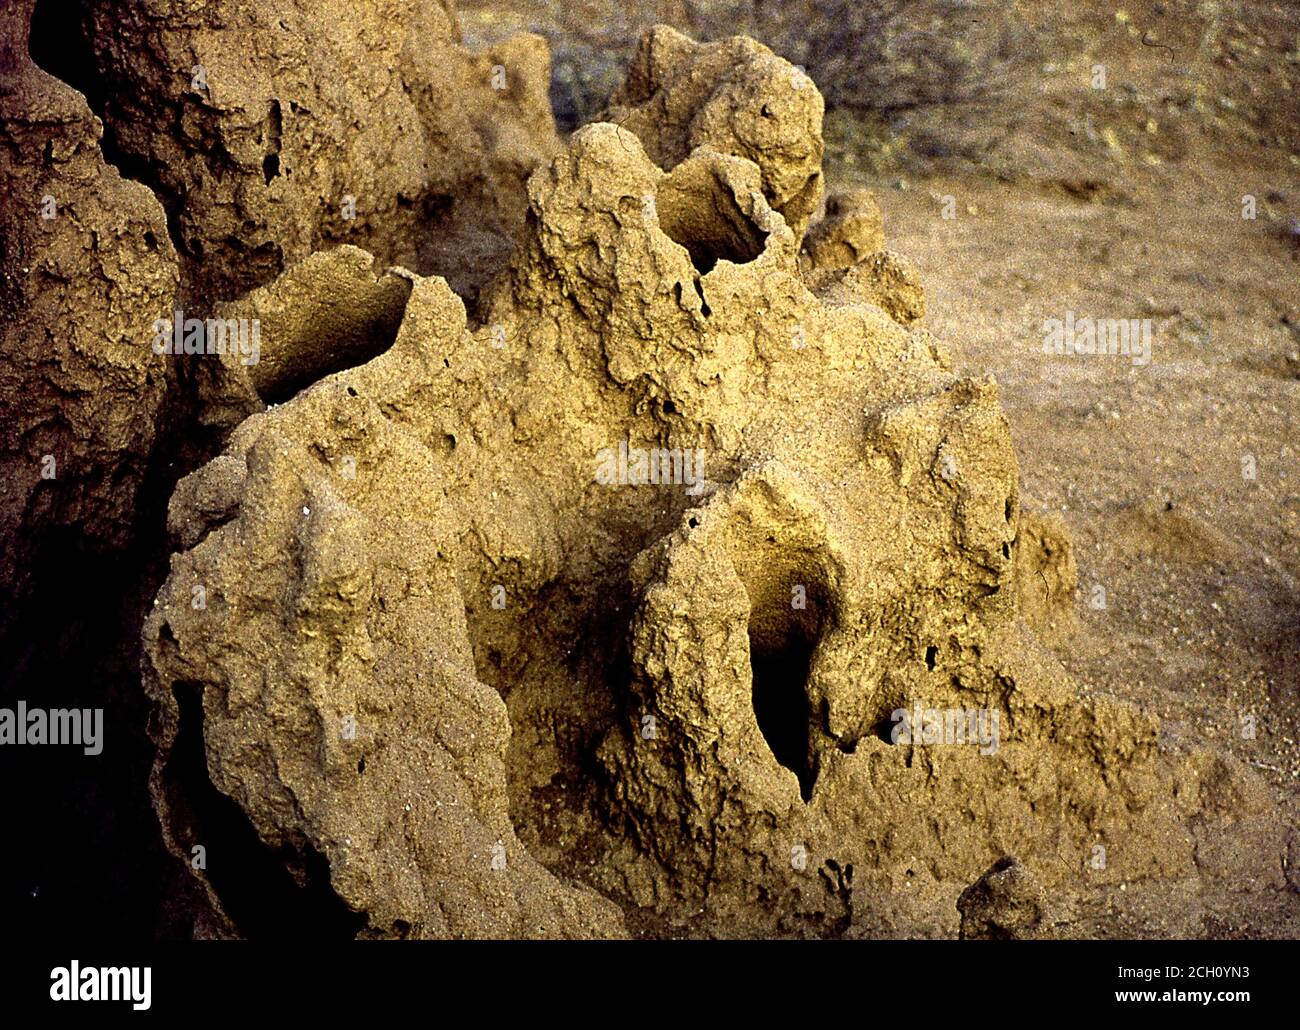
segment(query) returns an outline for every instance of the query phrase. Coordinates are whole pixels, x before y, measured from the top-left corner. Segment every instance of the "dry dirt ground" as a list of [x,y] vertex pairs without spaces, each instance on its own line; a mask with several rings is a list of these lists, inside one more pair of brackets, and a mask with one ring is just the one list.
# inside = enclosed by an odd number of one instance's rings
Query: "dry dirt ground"
[[[897,175],[880,193],[889,243],[918,263],[927,286],[928,325],[953,347],[965,370],[994,372],[1013,428],[1027,498],[1063,515],[1073,535],[1079,567],[1079,627],[1057,640],[1056,653],[1081,682],[1155,707],[1170,733],[1215,740],[1260,769],[1294,802],[1300,779],[1296,657],[1300,644],[1300,462],[1296,437],[1300,376],[1300,164],[1293,137],[1288,145],[1237,113],[1253,90],[1219,59],[1233,50],[1220,39],[1206,48],[1190,105],[1169,101],[1189,84],[1165,51],[1140,45],[1139,30],[1099,38],[1093,53],[1059,56],[1039,81],[1025,86],[1021,134],[1004,158],[961,174]],[[1151,319],[1153,352],[1146,366],[1120,356],[1044,354],[1044,321],[1070,312],[1078,317]],[[1294,19],[1290,37],[1275,39],[1260,59],[1296,79]],[[831,182],[883,183],[855,171],[852,148],[841,145]],[[1090,69],[1100,61],[1107,65],[1107,90],[1092,90]],[[1300,100],[1294,91],[1274,96],[1296,114]],[[1249,197],[1255,198],[1255,218],[1242,217]]]
[[[1083,689],[1131,700],[1157,712],[1170,745],[1210,741],[1258,769],[1287,811],[1300,809],[1300,327],[1300,9],[1275,4],[1073,4],[1013,6],[1032,48],[992,102],[930,110],[913,107],[885,118],[827,100],[828,188],[865,186],[877,191],[888,245],[917,263],[927,290],[926,324],[954,350],[961,372],[994,374],[1013,430],[1027,509],[1060,512],[1072,535],[1080,576],[1074,616],[1048,642]],[[525,27],[548,36],[560,67],[569,59],[593,82],[627,59],[624,41],[658,18],[689,30],[711,12],[710,30],[730,20],[781,52],[781,41],[756,32],[745,5],[631,5],[614,15],[601,4],[565,14],[548,5],[468,4],[461,14],[470,42]],[[1044,321],[1077,317],[1151,320],[1151,362],[1138,365],[1125,356],[1044,354]],[[1207,925],[1211,935],[1300,936],[1294,903],[1249,927]],[[1293,834],[1291,867],[1300,865],[1300,845]]]

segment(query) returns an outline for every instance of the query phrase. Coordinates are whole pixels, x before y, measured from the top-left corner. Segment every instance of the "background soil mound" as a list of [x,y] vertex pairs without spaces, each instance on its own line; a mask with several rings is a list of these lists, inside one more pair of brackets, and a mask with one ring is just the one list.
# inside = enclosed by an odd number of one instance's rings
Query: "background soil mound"
[[233,0],[182,15],[169,0],[134,3],[42,1],[32,50],[48,68],[82,90],[103,119],[113,159],[128,173],[153,188],[164,205],[182,265],[184,296],[198,303],[235,298],[325,245],[349,242],[366,248],[384,261],[444,275],[469,296],[504,263],[523,217],[521,181],[556,145],[547,91],[550,74],[546,44],[538,37],[516,36],[474,55],[463,48],[451,4],[393,0],[341,9],[327,0]]

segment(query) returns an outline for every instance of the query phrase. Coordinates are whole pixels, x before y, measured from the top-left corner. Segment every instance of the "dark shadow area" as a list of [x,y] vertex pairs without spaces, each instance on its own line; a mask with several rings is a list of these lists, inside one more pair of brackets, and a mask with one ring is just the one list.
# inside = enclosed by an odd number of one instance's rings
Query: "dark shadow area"
[[162,180],[159,167],[120,148],[113,120],[108,117],[108,88],[98,73],[94,56],[92,28],[79,0],[39,0],[33,12],[29,42],[29,53],[35,65],[84,95],[90,109],[103,123],[103,132],[99,145],[105,162],[115,167],[122,177],[142,184],[151,190],[164,208],[170,237],[177,254],[183,256],[188,254],[180,227],[181,204],[160,187]]
[[144,562],[136,552],[95,553],[79,533],[67,529],[47,532],[33,542],[32,591],[18,599],[5,589],[6,631],[0,641],[0,706],[16,712],[20,700],[31,709],[103,709],[99,754],[87,754],[81,746],[16,744],[0,747],[0,780],[5,786],[7,845],[0,849],[0,916],[11,933],[24,940],[64,939],[69,933],[140,942],[162,935],[189,936],[184,912],[193,897],[178,880],[179,868],[163,848],[147,785],[153,749],[145,733],[147,705],[139,685],[139,614],[146,585],[140,572]]
[[[365,926],[366,916],[350,910],[331,888],[327,860],[308,843],[276,852],[264,844],[240,806],[217,789],[208,778],[203,739],[202,688],[195,684],[175,684],[173,690],[180,712],[180,727],[164,773],[169,792],[174,834],[180,846],[202,845],[206,851],[206,872],[226,911],[242,935],[250,939],[288,938],[314,940],[350,940]],[[296,867],[302,886],[286,867]]]
[[29,41],[29,53],[35,63],[42,69],[83,94],[92,110],[102,118],[104,105],[96,74],[93,53],[84,19],[80,0],[39,0],[33,12]]
[[92,112],[101,119],[104,129],[100,147],[106,162],[115,166],[123,177],[144,183],[158,193],[154,185],[157,180],[147,163],[124,152],[119,148],[113,123],[107,117],[107,89],[97,71],[92,42],[91,27],[77,0],[39,0],[33,13],[29,43],[29,54],[38,67],[83,94]]
[[809,752],[809,709],[806,687],[816,641],[796,634],[783,648],[772,650],[758,649],[751,638],[752,695],[755,714],[761,731],[778,762],[798,775],[803,800],[810,801],[815,775]]
[[789,569],[794,584],[786,584],[784,575],[746,585],[751,599],[749,634],[753,705],[758,725],[776,760],[797,775],[804,801],[810,800],[817,773],[818,759],[811,746],[814,715],[810,702],[809,681],[813,657],[827,622],[830,605],[825,589],[814,577]]

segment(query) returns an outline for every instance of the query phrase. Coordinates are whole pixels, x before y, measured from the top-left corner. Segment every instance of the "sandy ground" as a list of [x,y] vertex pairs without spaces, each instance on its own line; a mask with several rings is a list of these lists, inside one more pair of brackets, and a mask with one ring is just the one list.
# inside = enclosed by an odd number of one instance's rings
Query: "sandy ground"
[[[1087,689],[1107,691],[1151,706],[1163,717],[1169,736],[1211,739],[1260,769],[1295,805],[1300,769],[1297,653],[1300,648],[1300,463],[1297,452],[1300,244],[1284,214],[1296,209],[1298,169],[1285,156],[1258,150],[1224,154],[1202,140],[1198,153],[1174,164],[1150,164],[1097,140],[1098,188],[1074,192],[1049,179],[1001,181],[995,176],[899,178],[879,193],[890,244],[919,265],[928,290],[928,326],[951,345],[963,370],[996,376],[1014,433],[1028,506],[1060,512],[1072,531],[1079,568],[1078,629],[1056,640],[1056,654]],[[1044,320],[1065,318],[1069,310],[1078,318],[1151,319],[1151,361],[1144,366],[1122,356],[1043,354]],[[840,166],[832,180],[881,184]],[[1245,195],[1256,196],[1256,219],[1242,218]]]

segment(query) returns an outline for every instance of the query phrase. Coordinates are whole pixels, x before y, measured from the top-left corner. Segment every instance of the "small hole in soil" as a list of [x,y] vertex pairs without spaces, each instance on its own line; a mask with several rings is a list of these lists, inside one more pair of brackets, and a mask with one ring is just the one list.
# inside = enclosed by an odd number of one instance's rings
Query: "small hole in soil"
[[778,762],[798,776],[803,800],[810,800],[815,777],[809,760],[808,745],[809,713],[806,688],[815,642],[795,634],[781,649],[769,650],[758,649],[751,638],[752,698],[756,717],[761,731]]
[[801,795],[805,801],[810,801],[817,773],[817,759],[810,746],[812,716],[807,689],[813,657],[821,636],[827,603],[824,589],[811,577],[801,579],[801,607],[792,606],[789,587],[773,590],[774,583],[755,584],[750,593],[752,605],[749,632],[753,708],[758,725],[777,762],[794,772],[799,782]]
[[715,181],[701,182],[688,176],[680,181],[670,175],[656,193],[656,209],[660,228],[667,236],[686,249],[700,276],[709,273],[721,259],[742,264],[755,260],[763,251],[768,235],[740,207],[731,192]]
[[937,647],[933,645],[927,647],[925,657],[926,666],[929,670],[933,671],[935,667],[937,655]]

